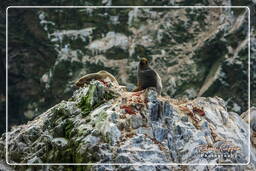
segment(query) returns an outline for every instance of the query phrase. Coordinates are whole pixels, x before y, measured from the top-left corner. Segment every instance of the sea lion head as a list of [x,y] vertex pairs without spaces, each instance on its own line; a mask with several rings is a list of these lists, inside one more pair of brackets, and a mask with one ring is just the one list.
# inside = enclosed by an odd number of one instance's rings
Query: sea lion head
[[145,58],[141,58],[139,63],[139,67],[142,69],[148,68],[149,67],[149,63],[147,59]]
[[101,70],[97,73],[100,74],[104,74],[108,73],[108,72],[104,70]]

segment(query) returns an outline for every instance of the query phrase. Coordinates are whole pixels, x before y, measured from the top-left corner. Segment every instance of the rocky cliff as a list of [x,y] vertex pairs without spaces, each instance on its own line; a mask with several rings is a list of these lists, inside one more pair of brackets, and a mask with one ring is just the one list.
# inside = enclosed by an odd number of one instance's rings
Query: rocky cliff
[[[148,89],[138,92],[128,92],[125,87],[112,83],[108,78],[104,80],[94,80],[88,85],[75,91],[72,97],[54,106],[33,120],[23,125],[13,127],[8,134],[8,162],[13,163],[75,163],[140,164],[145,163],[149,165],[123,165],[111,166],[107,165],[81,166],[65,166],[65,169],[90,170],[175,170],[198,170],[227,168],[238,169],[255,170],[256,159],[255,154],[248,150],[255,151],[255,143],[249,141],[249,133],[248,114],[243,114],[243,119],[236,113],[228,111],[225,103],[220,97],[199,97],[192,100],[173,99],[168,96],[157,96],[155,89]],[[251,164],[244,166],[168,166],[164,164],[184,163],[191,164],[224,164],[235,163],[246,164],[251,156]],[[0,157],[4,161],[6,148],[4,147],[5,133],[0,139]],[[63,170],[64,166],[34,166],[38,169],[55,170]],[[14,166],[18,170],[24,170],[30,166]],[[255,129],[252,125],[252,134]],[[161,164],[155,166],[149,164]]]
[[[164,9],[142,8],[108,9],[83,8],[79,9],[8,9],[9,33],[8,32],[9,91],[9,117],[10,125],[20,124],[24,120],[30,119],[46,110],[51,106],[71,96],[73,91],[73,81],[82,75],[104,69],[117,76],[118,81],[130,88],[134,87],[135,82],[136,64],[139,56],[147,57],[163,78],[164,94],[175,98],[184,97],[192,99],[198,96],[219,96],[227,102],[228,109],[240,114],[247,110],[247,67],[248,51],[247,47],[248,21],[246,9]],[[174,5],[178,6],[185,5],[215,5],[219,6],[242,5],[248,5],[251,9],[251,37],[252,66],[255,72],[255,43],[255,0],[228,0],[224,1],[214,0],[163,0],[123,1],[99,0],[95,1],[89,0],[78,1],[73,4],[68,0],[58,1],[42,1],[22,0],[13,1],[9,0],[9,5],[55,5],[106,5]],[[5,57],[5,15],[1,19],[0,45],[2,57]],[[5,85],[3,80],[1,87],[0,111],[5,112]],[[4,64],[6,59],[1,57],[1,78],[5,76]],[[255,88],[255,79],[251,79],[251,86]],[[255,93],[252,93],[251,98],[255,105]],[[0,132],[4,132],[4,127],[0,123]],[[5,120],[1,115],[0,122]]]

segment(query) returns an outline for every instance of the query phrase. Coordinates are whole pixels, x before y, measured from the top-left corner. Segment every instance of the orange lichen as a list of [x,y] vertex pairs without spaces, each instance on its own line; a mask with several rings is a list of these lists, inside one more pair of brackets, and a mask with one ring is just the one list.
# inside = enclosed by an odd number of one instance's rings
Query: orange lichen
[[164,145],[160,142],[156,140],[156,138],[151,137],[147,134],[144,134],[146,138],[149,138],[154,144],[158,145],[160,150],[162,151],[166,150],[165,149]]
[[122,105],[120,108],[125,110],[126,113],[131,114],[136,114],[132,107],[127,105]]
[[200,115],[201,116],[205,116],[205,114],[204,110],[197,107],[194,107],[193,105],[193,112],[194,112]]
[[128,133],[124,136],[127,138],[131,138],[136,134],[133,132],[129,132],[131,133]]
[[103,80],[99,80],[102,84],[103,82],[103,84],[105,87],[109,87],[109,83]]
[[193,121],[194,124],[198,129],[199,125],[198,124],[200,121],[195,115],[193,112],[194,111],[192,111],[186,106],[179,106],[180,110],[181,110],[191,117],[191,118]]
[[142,91],[138,92],[136,92],[131,95],[135,96],[139,96],[144,92]]

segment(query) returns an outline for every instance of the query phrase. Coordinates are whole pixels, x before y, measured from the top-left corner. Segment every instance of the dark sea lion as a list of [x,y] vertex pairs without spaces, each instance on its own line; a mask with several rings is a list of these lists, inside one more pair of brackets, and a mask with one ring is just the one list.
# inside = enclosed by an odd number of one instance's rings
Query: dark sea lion
[[132,91],[138,91],[151,87],[155,87],[159,95],[161,94],[162,86],[161,78],[160,77],[158,73],[153,69],[149,66],[149,63],[147,59],[145,58],[141,58],[138,66],[137,81],[137,88],[134,90]]

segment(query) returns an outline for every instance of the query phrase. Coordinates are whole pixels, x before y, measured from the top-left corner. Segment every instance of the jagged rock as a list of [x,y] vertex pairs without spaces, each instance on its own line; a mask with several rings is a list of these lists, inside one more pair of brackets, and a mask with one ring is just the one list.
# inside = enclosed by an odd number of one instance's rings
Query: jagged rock
[[151,120],[156,121],[160,118],[160,111],[161,109],[160,102],[157,98],[157,96],[156,92],[151,90],[151,91],[148,92],[148,96],[147,96],[150,116]]
[[118,142],[121,136],[121,132],[120,131],[115,124],[111,123],[106,123],[102,126],[103,132],[102,130],[103,134],[109,143],[114,144],[116,144],[117,140]]
[[67,148],[68,142],[65,138],[54,138],[52,141],[53,148],[55,148],[59,150],[65,150]]
[[36,156],[35,157],[29,160],[28,159],[28,163],[42,163],[42,160]]
[[[201,97],[190,101],[189,100],[183,101],[157,96],[157,92],[152,89],[139,92],[128,92],[117,85],[106,86],[107,80],[102,81],[91,81],[89,85],[74,92],[72,98],[68,101],[64,101],[54,106],[44,113],[25,125],[13,127],[8,134],[8,149],[9,153],[8,158],[9,162],[42,163],[50,163],[54,162],[63,163],[141,163],[145,162],[152,163],[191,163],[218,164],[230,162],[233,163],[247,163],[249,151],[248,146],[249,126],[238,114],[227,111],[225,104],[222,99],[218,97],[208,98]],[[160,166],[153,167],[123,166],[94,166],[92,169],[112,170],[116,168],[119,169],[132,169],[134,170],[145,169],[158,170]],[[221,158],[215,155],[213,147],[217,149],[224,147],[235,147],[240,148],[233,157],[226,157],[231,154],[227,151],[222,152],[227,156]],[[0,142],[0,156],[3,160],[5,156],[4,140],[6,135],[2,135]],[[174,167],[162,166],[162,169],[170,169],[179,170],[178,166]],[[86,108],[86,115],[84,114],[85,105],[91,106]],[[255,162],[255,156],[251,156],[252,162]],[[255,169],[252,164],[246,168]],[[192,109],[200,109],[199,113]],[[207,148],[210,148],[204,152],[201,152]],[[205,115],[201,115],[202,110]]]
[[[241,133],[247,133],[246,124],[237,114],[247,109],[247,76],[247,50],[246,46],[247,28],[247,14],[240,9],[200,10],[179,10],[169,13],[159,9],[143,10],[136,8],[116,10],[100,10],[89,8],[71,12],[63,10],[29,10],[19,9],[9,10],[9,43],[10,50],[8,59],[9,85],[9,115],[11,124],[18,124],[23,117],[19,114],[40,109],[33,116],[38,114],[63,99],[67,99],[73,92],[72,85],[74,80],[87,73],[96,72],[96,70],[105,69],[120,76],[118,80],[132,88],[135,72],[134,63],[138,56],[145,55],[151,57],[153,66],[160,69],[159,73],[163,76],[169,75],[163,78],[166,93],[172,97],[185,97],[193,98],[205,92],[206,95],[222,94],[225,100],[229,100],[227,107],[237,113],[215,111],[210,108],[206,113],[205,117],[207,121],[197,121],[197,117],[188,112],[177,111],[185,115],[180,117],[176,115],[177,106],[169,102],[165,104],[171,104],[173,112],[171,118],[152,118],[158,122],[168,122],[168,130],[172,129],[183,135],[183,127],[191,131],[192,137],[198,133],[194,131],[194,127],[202,132],[207,143],[213,143],[229,136],[222,132],[229,132],[232,127],[236,133],[230,133],[234,137],[241,138]],[[66,101],[64,105],[72,104],[73,109],[61,111],[59,116],[51,111],[42,118],[43,124],[39,127],[40,133],[22,132],[23,136],[17,137],[17,150],[22,149],[26,154],[32,147],[28,145],[34,141],[32,151],[38,151],[42,147],[46,147],[40,155],[46,153],[51,147],[52,139],[66,136],[71,145],[77,146],[81,139],[88,136],[101,137],[103,132],[95,128],[101,127],[102,122],[94,123],[99,117],[87,117],[83,120],[80,116],[82,109],[76,106],[81,99],[80,97],[73,97],[77,101],[70,103]],[[102,0],[103,1],[80,1],[75,5],[156,5],[218,5],[222,6],[239,5],[250,5],[251,11],[251,71],[255,70],[256,42],[255,35],[255,0],[235,1],[219,1],[215,0],[197,1],[173,0],[168,1],[162,0],[156,2],[145,0],[139,2]],[[252,164],[245,166],[177,166],[173,167],[169,166],[106,166],[82,167],[78,166],[79,170],[129,170],[255,170],[255,122],[251,121],[251,144],[251,158]],[[116,117],[107,118],[109,122],[116,124],[119,130],[127,131],[131,130],[138,134],[147,134],[150,138],[154,138],[152,127],[144,123],[151,123],[148,111],[143,113],[149,120],[143,119],[143,126],[133,130],[129,119],[119,117],[121,113],[117,107]],[[172,161],[178,160],[176,147],[171,144],[175,132],[169,131],[167,137],[170,143],[169,149],[173,148],[171,156],[176,156]],[[52,166],[54,167],[34,168],[30,170],[65,170],[65,166]],[[5,158],[4,148],[5,136],[0,141],[0,158]],[[108,154],[115,153],[105,150],[102,157],[106,162],[114,160]],[[1,115],[0,122],[0,133],[5,131],[5,116]],[[17,1],[9,1],[3,4],[16,5],[32,2],[26,0],[21,2]],[[5,74],[5,58],[1,58],[1,79]],[[0,160],[0,170],[12,170]],[[255,90],[255,74],[252,72],[251,89]],[[5,113],[5,100],[1,100],[0,113]],[[11,132],[16,136],[19,130],[26,130],[26,127],[21,129],[15,127]],[[88,90],[88,87],[76,91],[84,96]],[[256,93],[251,92],[251,102],[255,105]],[[38,2],[32,1],[34,5],[47,5],[48,1]],[[5,91],[5,86],[1,86],[1,99]],[[5,57],[5,46],[1,46],[1,52]],[[152,108],[158,111],[159,103]],[[1,45],[5,45],[5,39],[1,39]],[[30,161],[37,158],[28,155]],[[56,121],[62,114],[66,117]],[[1,28],[5,27],[5,22],[1,22]],[[2,21],[5,21],[5,15],[1,15]],[[163,109],[160,102],[160,114]],[[70,2],[63,0],[63,5]],[[28,124],[41,125],[35,122]],[[124,115],[128,115],[126,111],[122,111]],[[65,20],[71,16],[72,20]],[[15,170],[22,170],[21,166]],[[0,32],[4,35],[5,29]],[[105,110],[109,109],[107,104]],[[12,131],[17,128],[17,132]],[[189,141],[189,137],[184,142]],[[216,118],[213,117],[216,112]]]
[[[9,52],[8,62],[9,82],[9,103],[13,108],[9,108],[10,124],[17,124],[27,116],[33,117],[41,113],[58,102],[71,96],[74,90],[74,82],[79,78],[84,75],[102,70],[106,70],[114,75],[118,75],[118,81],[131,89],[135,88],[136,66],[139,56],[144,56],[149,58],[153,66],[162,78],[165,94],[175,98],[182,97],[194,98],[203,94],[208,96],[221,95],[228,103],[228,107],[237,113],[247,110],[247,90],[242,87],[247,87],[247,46],[248,22],[246,9],[218,8],[219,9],[187,8],[162,9],[154,8],[118,8],[114,9],[108,8],[102,10],[94,8],[87,8],[83,9],[74,9],[73,13],[66,9],[57,9],[51,10],[35,9],[31,11],[27,9],[9,9],[9,37],[9,49],[14,49]],[[184,6],[199,5],[218,5],[222,6],[241,5],[251,5],[251,58],[253,64],[255,53],[255,33],[254,0],[235,1],[205,0],[201,1],[167,0],[154,1],[144,0],[137,2],[120,0],[116,1],[107,0],[97,1],[81,0],[75,5],[104,5],[108,4],[117,5],[139,5],[143,6],[152,5],[180,5]],[[5,84],[2,80],[0,100],[1,112],[5,112]],[[0,63],[1,78],[5,76],[5,58],[1,58]],[[20,5],[24,3],[29,4],[30,0],[19,2],[9,0],[5,3]],[[0,119],[0,133],[4,132],[4,114]],[[5,46],[1,46],[1,54],[5,57]],[[254,104],[256,93],[252,93],[251,99]],[[1,28],[5,28],[5,22],[1,22]],[[251,79],[252,84],[255,88],[255,79]],[[0,39],[2,45],[6,44],[4,39]],[[1,15],[2,21],[5,21],[5,15]],[[65,6],[69,1],[61,1]],[[5,35],[5,29],[2,29],[1,34]],[[255,71],[255,66],[251,65],[252,71]],[[48,0],[39,3],[49,3]],[[66,18],[73,18],[67,22]],[[38,5],[39,2],[32,2]],[[18,16],[20,20],[16,20]]]
[[169,103],[165,102],[164,104],[164,108],[163,115],[166,116],[171,116],[172,114],[172,110],[173,110],[171,105]]
[[143,124],[142,116],[140,115],[135,115],[131,116],[130,120],[130,124],[133,129],[136,129],[142,126]]
[[157,141],[162,142],[165,138],[166,140],[168,129],[159,127],[157,128],[153,128],[153,134]]

